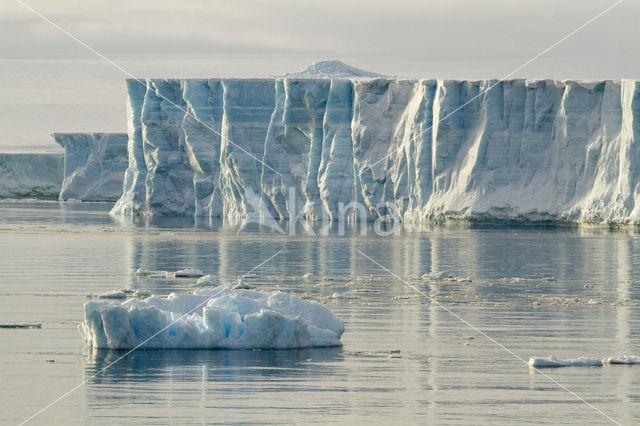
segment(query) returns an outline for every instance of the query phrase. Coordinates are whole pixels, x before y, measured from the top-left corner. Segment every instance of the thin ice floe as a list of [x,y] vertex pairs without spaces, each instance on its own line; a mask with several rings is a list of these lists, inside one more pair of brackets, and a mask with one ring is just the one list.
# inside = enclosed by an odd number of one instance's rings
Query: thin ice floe
[[189,268],[185,268],[187,269],[182,269],[174,272],[174,277],[179,278],[199,278],[204,276],[205,275],[201,270],[197,269]]
[[173,275],[173,274],[167,271],[161,270],[148,270],[143,268],[139,268],[138,270],[137,268],[135,275],[140,277],[153,278],[168,278]]
[[423,274],[421,277],[423,279],[437,280],[441,280],[455,277],[450,272],[444,271],[431,271],[433,272]]
[[551,356],[549,357],[531,357],[529,361],[529,366],[535,368],[571,367],[593,367],[597,366],[599,367],[603,365],[602,360],[595,358],[580,357],[575,359],[562,359]]
[[640,364],[640,356],[636,356],[632,355],[631,356],[623,355],[624,356],[612,357],[606,358],[602,360],[604,364],[618,364],[631,365]]
[[88,346],[100,348],[125,349],[140,346],[147,348],[258,349],[278,349],[337,346],[344,331],[343,322],[326,308],[316,302],[302,300],[286,293],[243,290],[230,290],[226,285],[213,289],[200,289],[191,294],[172,294],[165,298],[156,296],[141,300],[133,298],[124,302],[90,302],[85,305],[84,322],[78,327]]
[[622,355],[624,356],[610,357],[600,359],[596,358],[580,357],[576,359],[562,359],[551,356],[549,357],[531,357],[529,361],[529,365],[534,368],[572,367],[600,367],[606,364],[618,364],[631,365],[640,364],[640,356],[630,355]]
[[116,289],[111,291],[102,293],[92,294],[87,294],[87,297],[92,297],[102,299],[126,299],[132,291],[121,289]]
[[7,329],[20,329],[37,328],[41,328],[43,324],[39,323],[0,323],[0,328]]

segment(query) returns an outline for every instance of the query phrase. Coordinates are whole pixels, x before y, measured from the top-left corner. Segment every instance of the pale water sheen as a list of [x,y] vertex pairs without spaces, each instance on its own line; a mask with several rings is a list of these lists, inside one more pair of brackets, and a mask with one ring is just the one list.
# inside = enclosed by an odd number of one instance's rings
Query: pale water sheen
[[[301,422],[562,423],[607,423],[604,417],[479,334],[360,255],[357,250],[363,251],[522,357],[555,355],[561,358],[604,357],[640,353],[638,322],[640,318],[640,233],[634,228],[617,229],[497,225],[406,228],[396,237],[361,236],[354,230],[347,236],[309,237],[301,230],[296,237],[251,228],[236,235],[236,226],[181,219],[122,222],[107,215],[110,204],[59,204],[55,202],[0,202],[0,322],[42,322],[42,329],[0,329],[0,423],[18,424],[119,357],[123,353],[85,350],[78,330],[87,293],[103,293],[117,288],[148,289],[157,294],[192,290],[196,280],[135,277],[135,269],[174,270],[189,266],[228,279],[244,273],[280,250],[285,250],[258,270],[259,277],[245,282],[263,289],[278,289],[321,302],[346,322],[342,348],[288,351],[138,351],[120,361],[38,416],[35,423],[166,423]],[[640,420],[640,366],[606,366],[599,368],[566,368],[545,372],[623,424]],[[424,272],[445,271],[474,281],[455,283],[419,279]]]

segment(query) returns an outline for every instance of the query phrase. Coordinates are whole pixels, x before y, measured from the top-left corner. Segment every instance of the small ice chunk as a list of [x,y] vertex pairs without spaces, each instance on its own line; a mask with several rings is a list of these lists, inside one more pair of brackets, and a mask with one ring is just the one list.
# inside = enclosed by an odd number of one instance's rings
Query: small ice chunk
[[421,278],[426,280],[427,279],[435,280],[450,279],[454,277],[451,273],[444,271],[431,271],[433,272],[423,274]]
[[200,286],[205,286],[216,287],[220,285],[221,283],[219,279],[212,275],[205,275],[198,279],[195,285]]
[[142,268],[138,268],[135,273],[135,275],[140,276],[146,276],[150,275],[152,271]]
[[312,276],[312,274],[311,273],[307,273],[303,275],[302,278],[307,279],[311,278]]
[[205,275],[202,271],[198,269],[194,269],[186,268],[187,269],[182,269],[174,272],[174,277],[179,278],[199,278],[204,276]]
[[552,276],[548,276],[550,277],[544,277],[543,276],[542,281],[551,282],[556,281],[556,278]]
[[149,297],[151,294],[148,290],[138,289],[132,294],[137,297]]
[[455,277],[454,280],[455,282],[466,283],[471,283],[472,281],[473,280],[469,277]]
[[118,289],[110,292],[107,292],[94,295],[94,297],[96,297],[102,299],[124,299],[128,297],[128,295],[126,291],[122,289]]
[[248,290],[255,289],[256,287],[243,282],[242,280],[238,280],[238,282],[231,288],[236,289],[243,289]]
[[549,357],[531,357],[529,361],[529,366],[535,368],[544,368],[567,367],[589,367],[602,366],[602,360],[595,358],[580,357],[576,359],[561,359],[551,356]]
[[142,268],[138,268],[135,273],[135,275],[140,277],[157,278],[166,278],[170,275],[171,275],[168,271],[156,270],[149,270]]
[[624,356],[613,357],[609,357],[602,360],[603,363],[608,364],[623,364],[627,365],[640,364],[640,356],[636,356],[632,355],[631,356],[623,355]]
[[241,278],[252,279],[259,278],[259,275],[255,273],[248,273],[238,277]]

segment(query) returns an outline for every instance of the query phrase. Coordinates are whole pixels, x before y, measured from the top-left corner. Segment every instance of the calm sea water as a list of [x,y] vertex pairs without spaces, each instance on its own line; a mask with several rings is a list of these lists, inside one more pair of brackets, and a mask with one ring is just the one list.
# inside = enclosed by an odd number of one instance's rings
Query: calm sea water
[[[501,225],[408,227],[392,238],[350,229],[344,237],[331,230],[327,236],[281,235],[262,228],[238,230],[237,226],[183,219],[121,221],[108,216],[109,204],[60,204],[52,202],[0,202],[0,323],[42,322],[42,329],[0,329],[0,423],[18,424],[73,390],[33,419],[32,423],[99,423],[120,424],[143,423],[203,424],[216,423],[419,423],[608,423],[607,418],[482,335],[431,300],[436,301],[519,356],[600,357],[640,353],[640,233],[634,228],[616,229]],[[251,284],[266,290],[280,289],[323,303],[346,322],[342,348],[286,351],[137,351],[91,378],[123,353],[85,349],[77,329],[88,294],[121,288],[146,289],[157,294],[192,291],[194,280],[154,279],[135,277],[136,268],[167,270],[195,267],[229,280],[248,271],[280,250],[284,251],[260,268]],[[640,366],[607,366],[600,368],[568,368],[544,371],[552,378],[622,424],[640,421]],[[449,271],[457,277],[472,277],[472,282],[422,281],[421,274],[432,271]],[[360,250],[403,279],[399,280],[361,255]],[[403,280],[421,290],[429,299],[406,285]]]

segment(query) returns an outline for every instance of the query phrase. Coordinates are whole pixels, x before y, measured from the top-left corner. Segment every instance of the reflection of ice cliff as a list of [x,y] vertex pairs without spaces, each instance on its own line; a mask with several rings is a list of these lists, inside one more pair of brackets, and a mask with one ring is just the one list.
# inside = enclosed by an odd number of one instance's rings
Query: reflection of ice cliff
[[[636,81],[604,81],[587,83],[570,81],[477,81],[369,79],[276,79],[147,80],[146,87],[135,81],[127,82],[129,117],[129,166],[125,178],[124,193],[112,213],[130,215],[194,215],[240,219],[253,211],[249,195],[257,194],[275,219],[291,218],[302,212],[307,219],[337,218],[341,203],[359,202],[366,207],[369,220],[387,214],[383,203],[394,202],[404,220],[413,221],[446,217],[485,218],[557,219],[584,222],[640,223],[640,149],[638,145],[640,120],[639,91]],[[290,197],[289,188],[295,189],[295,201]]]

